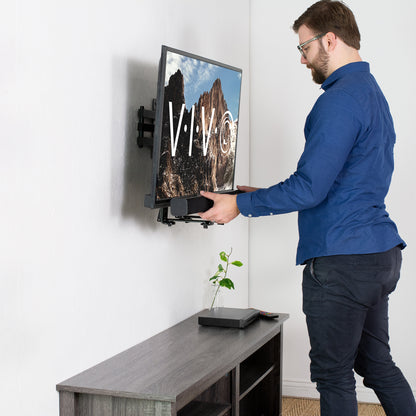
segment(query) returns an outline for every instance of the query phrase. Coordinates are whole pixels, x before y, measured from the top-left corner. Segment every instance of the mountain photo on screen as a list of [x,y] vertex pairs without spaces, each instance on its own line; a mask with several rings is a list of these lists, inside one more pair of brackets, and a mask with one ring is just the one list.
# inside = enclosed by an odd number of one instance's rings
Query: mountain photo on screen
[[241,78],[241,70],[234,69],[203,60],[173,52],[167,50],[163,106],[159,168],[156,186],[156,198],[160,200],[178,197],[198,195],[201,189],[215,192],[232,190],[234,185],[235,158],[237,142]]

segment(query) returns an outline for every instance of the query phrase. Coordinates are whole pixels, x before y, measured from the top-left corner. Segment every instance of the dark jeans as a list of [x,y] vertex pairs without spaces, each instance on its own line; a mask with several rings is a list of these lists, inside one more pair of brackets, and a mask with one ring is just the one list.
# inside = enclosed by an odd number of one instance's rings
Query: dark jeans
[[399,368],[393,362],[390,353],[388,329],[388,296],[394,290],[399,279],[401,263],[401,251],[398,246],[386,252],[361,255],[340,255],[315,258],[308,261],[303,273],[303,309],[306,317],[311,346],[310,356],[311,362],[311,380],[317,383],[317,388],[320,394],[321,416],[357,416],[357,403],[353,370],[363,377],[364,385],[373,389],[377,395],[387,416],[416,416],[416,403],[410,387]]

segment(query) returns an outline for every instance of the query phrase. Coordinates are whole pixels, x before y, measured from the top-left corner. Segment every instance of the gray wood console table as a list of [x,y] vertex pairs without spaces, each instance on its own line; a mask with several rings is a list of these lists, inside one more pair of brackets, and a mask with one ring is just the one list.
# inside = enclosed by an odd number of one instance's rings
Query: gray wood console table
[[59,396],[60,416],[281,416],[282,362],[282,345],[283,323],[289,316],[282,313],[278,319],[268,320],[259,319],[244,329],[208,327],[198,325],[197,314],[131,348],[57,385]]

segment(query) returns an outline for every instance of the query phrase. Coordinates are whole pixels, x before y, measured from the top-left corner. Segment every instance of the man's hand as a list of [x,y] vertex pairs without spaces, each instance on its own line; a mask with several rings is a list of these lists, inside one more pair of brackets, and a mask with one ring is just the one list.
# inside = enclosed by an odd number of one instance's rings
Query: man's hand
[[201,191],[201,195],[207,198],[212,200],[214,202],[214,206],[210,209],[205,212],[197,214],[203,219],[214,222],[220,224],[224,224],[229,222],[239,215],[240,212],[238,208],[236,200],[237,196],[235,195],[221,194],[209,192]]
[[248,186],[241,186],[239,185],[237,186],[238,190],[239,190],[243,192],[253,192],[261,188],[252,187]]

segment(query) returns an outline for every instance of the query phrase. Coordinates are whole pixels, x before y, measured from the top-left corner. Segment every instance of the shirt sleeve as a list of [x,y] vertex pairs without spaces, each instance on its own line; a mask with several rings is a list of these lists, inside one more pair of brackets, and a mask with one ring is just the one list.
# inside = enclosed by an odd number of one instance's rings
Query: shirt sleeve
[[333,93],[329,91],[320,96],[305,123],[305,148],[299,160],[296,171],[286,180],[270,187],[249,193],[237,195],[237,204],[240,211],[243,215],[251,217],[280,214],[312,208],[324,200],[343,168],[350,152],[361,130],[361,123],[357,114],[357,104],[351,96],[341,91]]

